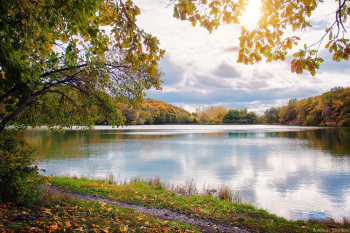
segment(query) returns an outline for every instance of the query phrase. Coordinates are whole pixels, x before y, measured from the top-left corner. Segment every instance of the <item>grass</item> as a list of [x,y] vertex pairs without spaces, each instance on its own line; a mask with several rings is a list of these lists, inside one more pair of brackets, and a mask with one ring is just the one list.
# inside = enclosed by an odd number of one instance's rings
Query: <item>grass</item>
[[[234,199],[228,189],[224,187],[218,191],[222,200],[215,198],[210,195],[194,195],[190,196],[178,195],[173,191],[165,189],[160,180],[155,179],[145,182],[140,179],[134,179],[131,183],[123,185],[111,184],[108,182],[100,180],[92,180],[84,178],[50,177],[49,182],[54,185],[66,190],[77,193],[86,194],[118,201],[154,207],[171,209],[175,211],[197,217],[209,219],[226,223],[226,224],[236,226],[247,229],[253,232],[315,232],[318,230],[333,232],[342,231],[345,229],[350,229],[349,221],[345,221],[341,223],[332,220],[322,221],[304,221],[300,220],[296,221],[290,221],[269,213],[264,210],[258,209],[251,205],[238,203],[234,203],[230,200]],[[192,192],[194,188],[191,182],[189,187],[185,188],[184,193],[191,191]]]
[[160,220],[137,212],[133,210],[107,205],[103,203],[97,203],[71,198],[46,194],[40,204],[33,209],[20,208],[11,204],[0,204],[0,232],[55,232],[102,232],[106,233],[111,232],[200,232],[192,226],[181,222],[167,221]]

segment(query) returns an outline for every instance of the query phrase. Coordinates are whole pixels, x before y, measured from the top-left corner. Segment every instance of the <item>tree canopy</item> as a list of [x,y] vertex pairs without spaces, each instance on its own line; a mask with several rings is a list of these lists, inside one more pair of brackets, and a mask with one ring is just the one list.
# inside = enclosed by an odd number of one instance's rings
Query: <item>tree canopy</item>
[[35,126],[40,124],[67,126],[74,124],[91,125],[98,119],[107,117],[111,124],[123,124],[123,117],[114,102],[133,102],[142,99],[144,90],[154,87],[159,89],[162,74],[158,67],[158,62],[165,52],[159,48],[159,40],[136,26],[136,16],[140,13],[140,9],[129,0],[125,1],[119,0],[112,1],[104,0],[38,0],[34,1],[26,0],[3,0],[0,4],[0,132],[10,123]]
[[[348,60],[350,53],[350,44],[349,39],[346,33],[349,27],[347,18],[350,14],[350,0],[335,0],[337,8],[334,12],[329,12],[334,14],[334,22],[329,25],[319,24],[311,19],[311,15],[316,11],[321,4],[324,4],[324,0],[300,0],[296,1],[284,0],[261,0],[262,5],[261,10],[262,14],[255,28],[250,30],[242,26],[241,31],[239,48],[238,62],[246,64],[251,64],[259,62],[263,60],[270,62],[280,60],[285,60],[288,52],[291,52],[293,47],[298,47],[299,51],[293,53],[294,58],[291,63],[291,71],[300,74],[306,70],[315,76],[316,71],[324,60],[319,54],[320,46],[324,46],[332,55],[334,61]],[[183,20],[187,20],[191,22],[193,26],[198,24],[206,29],[210,32],[218,28],[221,23],[229,23],[239,24],[245,9],[250,0],[172,0],[171,2],[174,6],[174,17]],[[312,27],[312,24],[318,24],[315,26],[324,28],[324,34],[321,38],[317,38],[314,44],[306,44],[302,47],[297,46],[300,40],[296,32],[299,30],[306,32],[307,29]]]
[[132,108],[125,104],[121,104],[121,110],[126,119],[126,125],[141,125],[146,124],[150,125],[155,124],[188,124],[197,123],[197,118],[184,109],[161,101],[157,101],[152,99],[146,99],[136,108]]
[[350,126],[350,88],[345,88],[338,87],[330,89],[332,90],[317,96],[311,97],[297,101],[297,99],[293,99],[289,100],[288,104],[279,108],[271,108],[265,111],[263,117],[266,123],[272,123],[276,124],[278,123],[292,125],[319,126]]

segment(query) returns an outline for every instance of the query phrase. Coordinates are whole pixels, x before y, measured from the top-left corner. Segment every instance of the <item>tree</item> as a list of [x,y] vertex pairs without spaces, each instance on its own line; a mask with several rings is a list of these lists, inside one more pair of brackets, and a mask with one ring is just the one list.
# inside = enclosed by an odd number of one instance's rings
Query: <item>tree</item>
[[272,107],[271,108],[266,110],[264,113],[266,121],[266,123],[270,124],[274,124],[279,123],[279,118],[278,116],[280,112],[280,108],[276,108]]
[[297,103],[297,99],[295,97],[294,99],[290,99],[287,106],[285,106],[281,107],[280,112],[278,116],[279,117],[279,121],[284,124],[289,123],[293,122],[291,121],[296,121],[297,113],[295,109],[296,103]]
[[255,114],[257,113],[251,112],[247,113],[243,118],[244,122],[246,122],[248,124],[257,124],[258,122],[258,116]]
[[107,118],[110,124],[122,124],[124,119],[115,102],[136,102],[142,99],[144,90],[154,87],[159,90],[161,73],[158,67],[158,62],[165,52],[159,48],[159,42],[156,38],[145,32],[136,25],[136,16],[140,13],[140,9],[129,0],[125,1],[121,0],[110,1],[106,0],[69,0],[65,1],[49,0],[2,0],[0,4],[0,107],[4,109],[0,113],[0,134],[9,123],[23,125],[70,126],[74,124],[78,124],[90,126],[97,120]]
[[[249,30],[242,26],[241,30],[239,55],[237,61],[246,64],[251,64],[262,61],[263,57],[268,62],[280,60],[285,60],[287,54],[293,47],[297,46],[300,39],[296,34],[297,29],[304,31],[312,26],[311,15],[325,0],[300,0],[296,1],[284,0],[261,0],[262,6],[261,8],[262,14],[255,29]],[[333,61],[348,60],[350,53],[350,42],[346,35],[346,28],[347,18],[350,14],[350,0],[334,0],[337,5],[337,9],[334,13],[334,22],[330,25],[324,25],[325,33],[316,43],[309,45],[305,45],[297,52],[293,54],[294,59],[291,63],[291,71],[299,74],[306,70],[315,76],[316,70],[324,60],[318,54],[320,47],[322,44],[333,55]],[[194,27],[198,23],[210,32],[218,28],[221,23],[229,23],[240,24],[239,17],[243,14],[249,0],[171,0],[174,5],[174,17],[183,20],[189,20]]]
[[241,119],[240,112],[239,110],[229,110],[227,114],[223,117],[223,119],[222,123],[225,124],[236,124],[240,123],[240,117]]

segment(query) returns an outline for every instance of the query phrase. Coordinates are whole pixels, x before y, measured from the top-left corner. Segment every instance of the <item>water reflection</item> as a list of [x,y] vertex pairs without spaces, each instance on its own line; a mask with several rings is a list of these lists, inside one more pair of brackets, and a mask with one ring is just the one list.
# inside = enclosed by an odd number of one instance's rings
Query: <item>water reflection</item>
[[333,155],[350,155],[350,128],[326,128],[322,129],[308,130],[302,131],[280,132],[267,132],[266,135],[268,137],[278,137],[295,138],[300,139],[307,140],[311,148],[317,149],[325,151],[329,151]]
[[242,196],[244,200],[274,213],[290,219],[331,216],[339,220],[343,216],[350,217],[350,172],[349,129],[336,128],[332,129],[292,127],[260,126],[240,126],[236,128],[232,126],[189,126],[185,127],[163,126],[163,128],[137,128],[118,130],[68,131],[64,134],[47,131],[27,131],[20,134],[37,149],[39,166],[46,169],[48,174],[62,175],[67,174],[94,177],[105,177],[110,171],[121,178],[160,176],[162,180],[174,184],[183,183],[189,178],[195,179],[199,187],[208,186],[228,185]]

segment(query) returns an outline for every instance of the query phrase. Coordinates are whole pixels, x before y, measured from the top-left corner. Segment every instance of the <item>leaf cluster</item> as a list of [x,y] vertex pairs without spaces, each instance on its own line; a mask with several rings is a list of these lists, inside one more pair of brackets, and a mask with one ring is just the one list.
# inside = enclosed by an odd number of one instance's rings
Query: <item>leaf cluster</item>
[[[260,9],[262,14],[255,28],[250,30],[242,26],[240,36],[239,53],[237,61],[240,63],[251,64],[257,63],[263,60],[269,62],[281,60],[285,60],[287,55],[294,47],[298,46],[300,39],[296,34],[298,30],[305,32],[312,26],[311,16],[325,0],[301,0],[297,1],[283,0],[262,0]],[[291,64],[291,71],[300,75],[306,69],[311,75],[315,75],[317,70],[324,59],[318,56],[322,44],[333,56],[334,61],[348,60],[350,53],[350,45],[349,40],[346,36],[348,23],[347,19],[350,14],[350,3],[346,0],[335,0],[338,5],[337,11],[333,12],[335,19],[333,25],[324,25],[325,29],[324,35],[318,40],[314,44],[306,45],[297,52],[293,54],[294,58]],[[173,0],[174,8],[174,17],[192,22],[193,27],[198,22],[211,33],[215,29],[222,23],[229,23],[240,24],[239,17],[243,14],[248,1],[244,0],[229,1],[227,0],[202,0],[198,1],[190,0]]]
[[[99,112],[110,116],[111,123],[118,125],[124,123],[121,114],[113,114],[117,109],[112,104],[112,96],[122,102],[138,102],[143,98],[144,90],[153,87],[159,89],[162,74],[158,67],[158,62],[165,52],[159,48],[159,42],[156,38],[139,28],[136,24],[136,17],[141,10],[130,1],[76,0],[63,1],[45,0],[32,1],[24,0],[17,1],[11,0],[5,0],[0,3],[0,69],[1,73],[0,84],[0,105],[4,107],[4,111],[0,113],[1,130],[14,119],[25,111],[24,116],[31,125],[39,125],[43,123],[43,119],[35,120],[39,115],[50,120],[49,125],[61,125],[65,126],[75,124],[91,125],[98,118]],[[49,108],[45,117],[45,108]]]
[[174,5],[174,12],[173,16],[178,19],[183,20],[187,20],[191,22],[193,26],[196,26],[198,22],[200,26],[206,28],[210,33],[214,30],[217,29],[221,22],[228,23],[239,23],[239,16],[241,16],[244,9],[247,3],[247,0],[238,0],[238,2],[233,1],[229,0],[201,0],[197,1],[189,0],[174,0],[170,2]]

